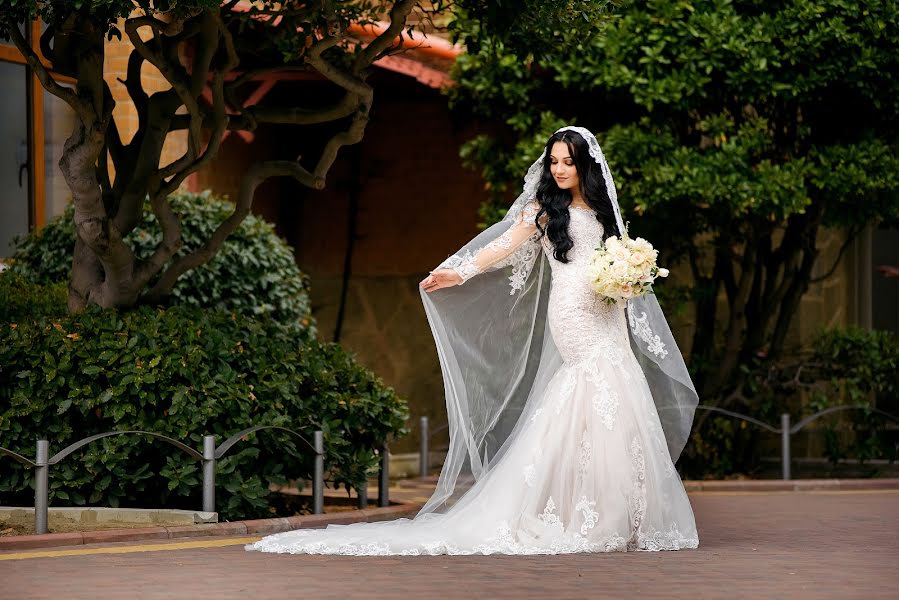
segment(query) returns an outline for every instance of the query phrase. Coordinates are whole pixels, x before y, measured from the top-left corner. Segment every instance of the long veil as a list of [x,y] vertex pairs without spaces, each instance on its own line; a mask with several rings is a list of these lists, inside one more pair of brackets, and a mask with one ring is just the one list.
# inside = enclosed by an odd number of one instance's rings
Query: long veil
[[[421,294],[426,314],[435,339],[445,387],[450,444],[434,493],[415,518],[447,511],[469,487],[479,481],[500,462],[514,434],[545,389],[548,382],[562,362],[547,326],[547,304],[551,284],[549,263],[541,251],[539,239],[531,238],[507,259],[462,285]],[[688,438],[698,397],[680,352],[656,297],[652,294],[626,302],[631,346],[647,379],[662,424],[672,462],[678,458]],[[545,152],[528,170],[522,192],[502,221],[488,228],[438,267],[455,267],[504,234],[517,221],[526,203],[535,197]],[[558,131],[575,131],[587,141],[592,158],[601,166],[620,232],[625,230],[610,169],[594,135],[582,127],[564,127]]]

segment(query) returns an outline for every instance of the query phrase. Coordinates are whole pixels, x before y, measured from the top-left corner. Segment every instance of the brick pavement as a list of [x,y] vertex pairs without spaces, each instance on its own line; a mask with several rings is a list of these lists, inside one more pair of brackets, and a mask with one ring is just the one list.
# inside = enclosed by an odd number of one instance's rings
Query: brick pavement
[[[365,557],[287,556],[246,553],[240,545],[125,554],[71,556],[0,561],[0,598],[15,600],[22,598],[239,598],[243,597],[378,598],[512,598],[535,597],[572,598],[805,598],[899,598],[899,492],[870,490],[817,492],[702,492],[690,494],[700,531],[701,548],[683,552],[519,557]],[[112,552],[129,545],[109,546]],[[207,543],[229,543],[221,538]]]

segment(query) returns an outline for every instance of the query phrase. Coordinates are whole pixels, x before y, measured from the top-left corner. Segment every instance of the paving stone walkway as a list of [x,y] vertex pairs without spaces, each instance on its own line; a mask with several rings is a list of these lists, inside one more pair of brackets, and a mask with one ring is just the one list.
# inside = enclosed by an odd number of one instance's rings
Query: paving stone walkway
[[701,548],[683,552],[519,557],[343,557],[270,555],[244,552],[245,539],[220,538],[177,543],[173,541],[83,547],[59,551],[0,553],[0,597],[8,600],[54,598],[266,598],[549,598],[760,598],[891,599],[899,597],[899,490],[807,492],[699,492],[690,494],[700,531]]

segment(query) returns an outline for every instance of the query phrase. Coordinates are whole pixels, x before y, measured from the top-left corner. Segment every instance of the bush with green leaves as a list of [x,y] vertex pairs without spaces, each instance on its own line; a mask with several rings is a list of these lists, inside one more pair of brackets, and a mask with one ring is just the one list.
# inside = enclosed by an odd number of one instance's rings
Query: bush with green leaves
[[[182,275],[171,293],[171,303],[232,310],[249,315],[265,316],[284,323],[294,324],[310,338],[314,335],[314,325],[311,317],[307,278],[296,266],[292,250],[274,231],[273,227],[263,219],[250,215],[241,224],[224,242],[220,250],[209,262]],[[11,269],[33,281],[47,283],[67,281],[71,267],[75,232],[71,205],[64,213],[18,242]],[[200,193],[179,192],[170,198],[170,203],[181,219],[183,246],[176,257],[189,253],[204,243],[219,224],[231,214],[234,206],[207,191]],[[161,242],[161,230],[148,202],[142,223],[125,238],[139,259],[148,258]]]
[[[0,405],[0,445],[33,457],[36,439],[48,439],[53,453],[86,436],[109,431],[140,430],[162,433],[200,450],[204,434],[215,434],[219,443],[227,436],[253,425],[276,425],[298,430],[311,442],[314,429],[324,430],[328,478],[337,485],[358,486],[378,461],[377,451],[390,436],[402,435],[408,408],[395,392],[336,345],[300,339],[296,330],[271,319],[256,319],[240,313],[185,306],[158,308],[145,306],[126,312],[91,308],[77,314],[0,324],[0,387],[5,393]],[[200,465],[175,448],[140,435],[108,437],[89,445],[50,469],[51,504],[197,508],[200,504]],[[247,436],[220,463],[217,479],[219,512],[224,519],[269,515],[269,484],[312,478],[312,452],[287,434],[270,431]],[[7,458],[0,461],[0,504],[29,505],[33,500],[31,471]]]
[[0,277],[0,323],[10,323],[38,318],[46,316],[60,316],[66,314],[66,285],[62,283],[34,284],[18,273],[8,272],[1,272]]
[[[874,407],[899,417],[899,374],[899,338],[892,332],[851,328],[825,330],[817,336],[809,350],[780,359],[760,359],[746,369],[745,383],[735,392],[736,410],[774,425],[779,424],[780,412],[789,412],[795,421],[831,407],[848,406]],[[723,476],[736,473],[752,473],[761,467],[758,447],[772,435],[748,423],[698,412],[697,425],[680,466],[691,476]],[[835,465],[840,459],[850,457],[863,461],[876,458],[894,461],[899,457],[899,437],[884,416],[865,409],[856,409],[824,417],[817,424],[823,430],[826,457]]]
[[[589,21],[590,36],[568,27],[542,28],[538,15],[522,26],[547,33],[538,44],[514,44],[492,21],[459,16],[452,29],[469,51],[457,61],[449,97],[458,110],[490,121],[489,135],[480,135],[462,146],[463,159],[482,172],[490,199],[480,212],[486,225],[497,219],[520,188],[523,173],[553,130],[563,123],[577,123],[597,133],[612,171],[630,232],[649,238],[662,254],[659,261],[676,268],[664,288],[679,287],[691,296],[692,338],[677,340],[689,355],[691,374],[704,402],[728,409],[753,357],[789,354],[795,317],[809,288],[838,269],[853,237],[869,226],[899,220],[899,154],[896,149],[899,97],[895,73],[899,67],[899,3],[871,0],[647,0],[615,2],[613,12],[580,13]],[[824,262],[818,242],[825,227],[845,230],[846,240],[834,261]]]

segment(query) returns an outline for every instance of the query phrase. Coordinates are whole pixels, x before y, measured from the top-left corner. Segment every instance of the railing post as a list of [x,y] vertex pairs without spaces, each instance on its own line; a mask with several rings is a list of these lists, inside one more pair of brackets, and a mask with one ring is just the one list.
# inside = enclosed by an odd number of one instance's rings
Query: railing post
[[314,465],[313,490],[313,510],[314,514],[323,514],[324,457],[323,434],[321,430],[314,431],[314,440],[313,444],[316,455]]
[[384,507],[389,506],[389,450],[388,445],[385,441],[381,450],[381,455],[379,475],[378,500],[378,507]]
[[41,534],[48,533],[48,500],[49,441],[45,440],[37,440],[36,451],[34,480],[35,502],[35,534]]
[[428,477],[429,469],[429,421],[427,416],[421,416],[420,421],[420,478],[424,479]]
[[782,456],[782,478],[785,480],[791,480],[791,421],[789,413],[781,413]]
[[216,470],[215,447],[215,435],[205,435],[203,439],[203,487],[202,510],[205,512],[215,512],[215,482]]

